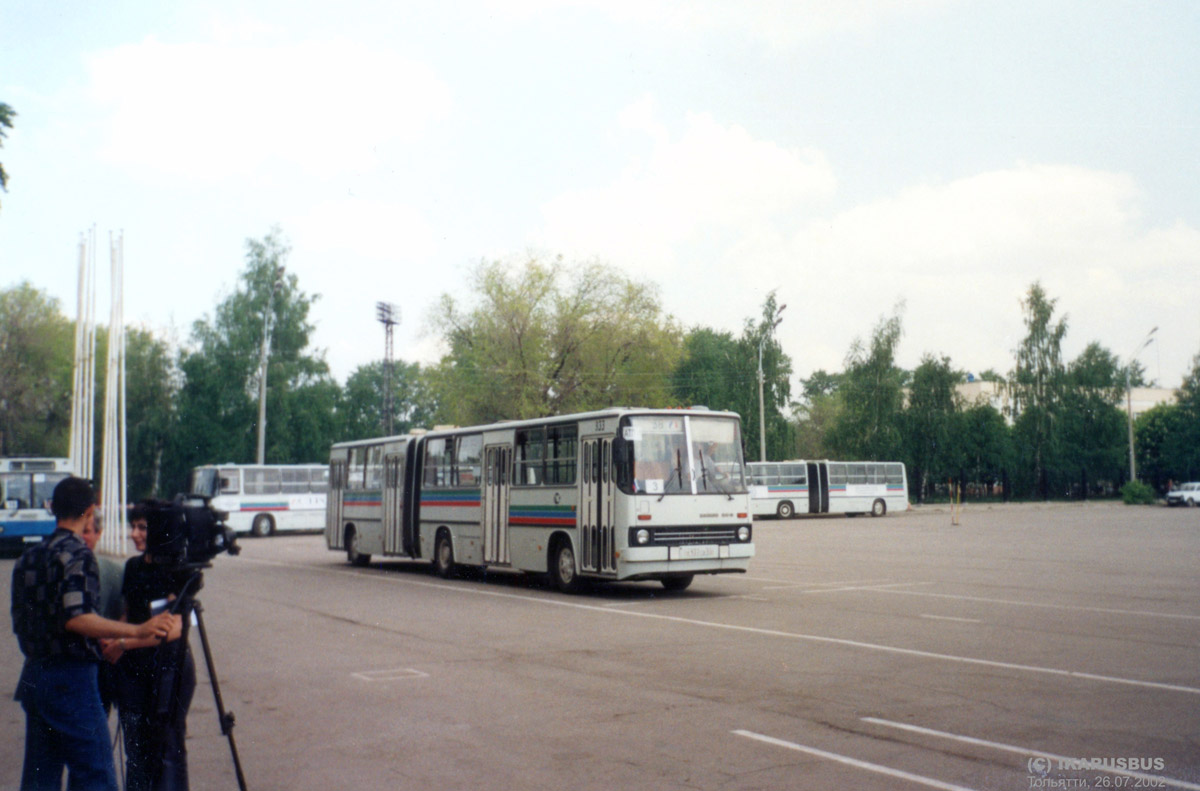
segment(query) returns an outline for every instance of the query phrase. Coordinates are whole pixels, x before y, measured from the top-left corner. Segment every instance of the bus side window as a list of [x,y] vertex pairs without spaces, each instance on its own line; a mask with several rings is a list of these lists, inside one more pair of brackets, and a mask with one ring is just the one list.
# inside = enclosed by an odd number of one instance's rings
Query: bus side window
[[372,446],[369,450],[366,473],[366,490],[382,489],[383,482],[382,446]]
[[425,455],[423,476],[425,488],[438,488],[446,486],[449,482],[448,475],[451,452],[446,438],[437,438],[428,441],[425,445]]
[[241,493],[241,477],[238,470],[234,469],[226,469],[219,472],[220,479],[219,494],[237,494]]
[[462,436],[457,439],[457,451],[455,455],[454,476],[453,485],[479,487],[479,482],[482,451],[482,435],[475,434]]

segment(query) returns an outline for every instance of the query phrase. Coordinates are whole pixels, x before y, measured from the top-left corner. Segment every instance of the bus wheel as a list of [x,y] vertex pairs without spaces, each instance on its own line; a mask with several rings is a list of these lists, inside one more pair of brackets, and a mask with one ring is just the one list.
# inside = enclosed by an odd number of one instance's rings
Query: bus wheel
[[777,517],[783,519],[791,518],[794,514],[794,509],[793,504],[789,501],[781,501],[777,507]]
[[694,579],[694,574],[683,575],[664,578],[661,581],[662,586],[668,591],[682,591],[688,588],[692,583]]
[[573,593],[579,590],[580,582],[576,569],[574,552],[569,540],[561,537],[555,544],[551,552],[550,573],[556,588],[564,593]]
[[355,566],[365,566],[369,564],[372,555],[362,553],[359,548],[359,539],[354,528],[351,527],[346,529],[345,542],[348,562]]
[[259,514],[253,519],[251,530],[252,535],[256,537],[266,537],[272,535],[275,530],[273,518],[268,514]]
[[434,571],[439,577],[446,579],[452,576],[455,568],[453,545],[448,533],[443,531],[438,534],[435,542],[434,559]]
[[876,499],[872,506],[871,515],[874,517],[881,517],[885,515],[887,511],[886,502],[882,499]]

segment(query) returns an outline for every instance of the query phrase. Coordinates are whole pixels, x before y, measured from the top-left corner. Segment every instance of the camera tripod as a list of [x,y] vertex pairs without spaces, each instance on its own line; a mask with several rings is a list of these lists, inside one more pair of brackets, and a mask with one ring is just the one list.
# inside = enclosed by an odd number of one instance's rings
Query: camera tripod
[[[182,617],[181,645],[187,646],[193,614],[199,631],[206,665],[218,715],[221,731],[228,741],[239,789],[243,791],[247,788],[233,733],[235,722],[234,714],[225,709],[203,615],[203,604],[194,596],[203,586],[203,579],[201,570],[195,570],[172,605],[171,612]],[[163,667],[156,677],[160,682],[156,704],[156,713],[166,716],[176,704],[176,695],[180,681],[179,661],[172,667]],[[161,652],[159,656],[168,656]]]

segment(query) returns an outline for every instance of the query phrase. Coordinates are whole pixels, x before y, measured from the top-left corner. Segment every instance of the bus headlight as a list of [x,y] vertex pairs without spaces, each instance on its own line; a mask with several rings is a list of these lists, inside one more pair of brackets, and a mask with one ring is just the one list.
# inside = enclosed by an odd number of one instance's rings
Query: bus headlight
[[739,527],[737,533],[738,540],[742,542],[747,542],[750,540],[751,532],[750,527],[744,525]]
[[644,528],[637,531],[635,537],[638,544],[644,545],[650,542],[650,531]]

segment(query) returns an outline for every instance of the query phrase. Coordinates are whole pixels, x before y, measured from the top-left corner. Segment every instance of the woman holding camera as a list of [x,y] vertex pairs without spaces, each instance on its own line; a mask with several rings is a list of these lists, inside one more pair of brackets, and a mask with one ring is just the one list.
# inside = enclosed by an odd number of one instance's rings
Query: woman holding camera
[[[117,699],[126,752],[126,791],[186,791],[188,784],[186,743],[186,719],[195,687],[195,666],[188,642],[179,640],[182,634],[182,619],[178,617],[166,643],[129,640],[110,641],[105,650],[105,658],[117,664],[118,676]],[[173,565],[156,564],[151,553],[147,551],[149,522],[154,512],[154,504],[142,503],[129,510],[130,537],[140,554],[126,561],[122,588],[126,617],[131,623],[140,623],[165,610],[178,594],[179,572]]]

